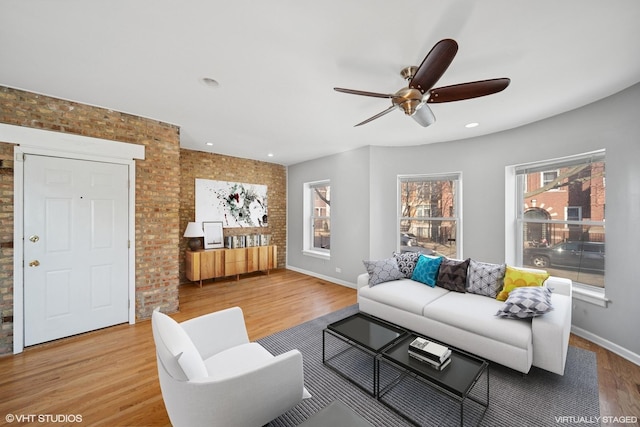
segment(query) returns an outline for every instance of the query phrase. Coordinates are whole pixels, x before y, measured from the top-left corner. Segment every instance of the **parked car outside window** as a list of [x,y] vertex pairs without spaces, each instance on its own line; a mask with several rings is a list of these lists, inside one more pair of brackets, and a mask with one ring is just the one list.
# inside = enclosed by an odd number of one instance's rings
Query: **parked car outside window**
[[556,244],[551,247],[532,247],[524,249],[524,257],[531,264],[537,267],[542,268],[551,266],[575,268],[586,270],[593,270],[604,271],[605,259],[605,244],[600,242],[589,242],[569,241]]

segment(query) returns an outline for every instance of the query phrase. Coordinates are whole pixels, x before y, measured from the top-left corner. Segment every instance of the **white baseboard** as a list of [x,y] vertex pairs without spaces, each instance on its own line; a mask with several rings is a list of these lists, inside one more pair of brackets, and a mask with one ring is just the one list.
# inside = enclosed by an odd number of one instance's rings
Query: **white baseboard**
[[313,272],[302,269],[288,265],[285,265],[287,269],[294,271],[314,277],[334,283],[340,285],[350,288],[355,289],[357,288],[356,284],[341,280],[328,276],[323,275]]
[[640,355],[633,352],[610,341],[581,328],[572,325],[571,332],[580,337],[588,340],[626,359],[639,366],[640,366]]

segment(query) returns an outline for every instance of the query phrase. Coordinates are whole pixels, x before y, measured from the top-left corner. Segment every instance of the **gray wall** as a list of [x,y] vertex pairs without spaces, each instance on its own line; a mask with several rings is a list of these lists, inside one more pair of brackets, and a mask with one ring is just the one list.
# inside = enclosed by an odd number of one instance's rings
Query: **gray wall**
[[[369,209],[370,205],[369,186],[369,148],[361,148],[336,155],[305,162],[288,168],[287,221],[287,267],[313,273],[318,276],[331,279],[339,283],[353,284],[358,274],[362,273],[362,259],[367,257],[369,245]],[[302,254],[303,246],[303,183],[330,179],[331,191],[331,260],[325,260]],[[335,269],[341,269],[340,274]]]
[[[640,279],[635,267],[640,251],[640,83],[606,99],[558,116],[497,134],[446,143],[407,147],[370,147],[289,166],[288,264],[295,268],[353,283],[360,272],[365,272],[361,260],[387,258],[397,247],[397,174],[462,172],[463,186],[463,256],[490,262],[499,262],[505,260],[505,166],[549,159],[605,148],[607,165],[607,253],[606,296],[612,301],[606,309],[576,300],[574,304],[573,325],[640,356],[640,310],[636,309],[640,296]],[[309,260],[300,253],[301,246],[302,182],[330,178],[335,201],[332,205],[332,258],[330,262]],[[342,275],[336,274],[334,265],[342,267]]]

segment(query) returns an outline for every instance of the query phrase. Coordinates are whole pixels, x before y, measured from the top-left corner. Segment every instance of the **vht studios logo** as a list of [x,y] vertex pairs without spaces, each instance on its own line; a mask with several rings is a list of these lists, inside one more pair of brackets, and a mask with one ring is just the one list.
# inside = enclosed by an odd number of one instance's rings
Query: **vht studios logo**
[[36,423],[34,422],[43,423],[82,423],[82,415],[76,414],[7,414],[5,417],[5,421],[9,423]]

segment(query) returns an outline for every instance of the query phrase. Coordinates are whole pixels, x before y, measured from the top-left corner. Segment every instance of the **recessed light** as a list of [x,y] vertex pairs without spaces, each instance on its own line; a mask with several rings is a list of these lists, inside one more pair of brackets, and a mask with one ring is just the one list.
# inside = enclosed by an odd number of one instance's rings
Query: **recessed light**
[[464,126],[467,128],[473,128],[478,126],[480,124],[476,122],[471,122],[473,123],[469,123]]
[[200,80],[204,83],[204,84],[210,87],[215,88],[219,87],[219,82],[212,78],[206,77],[205,77]]
[[208,146],[212,146],[215,145],[211,142],[208,142],[204,144]]
[[267,156],[270,157],[274,157],[274,154],[272,153],[268,153]]

